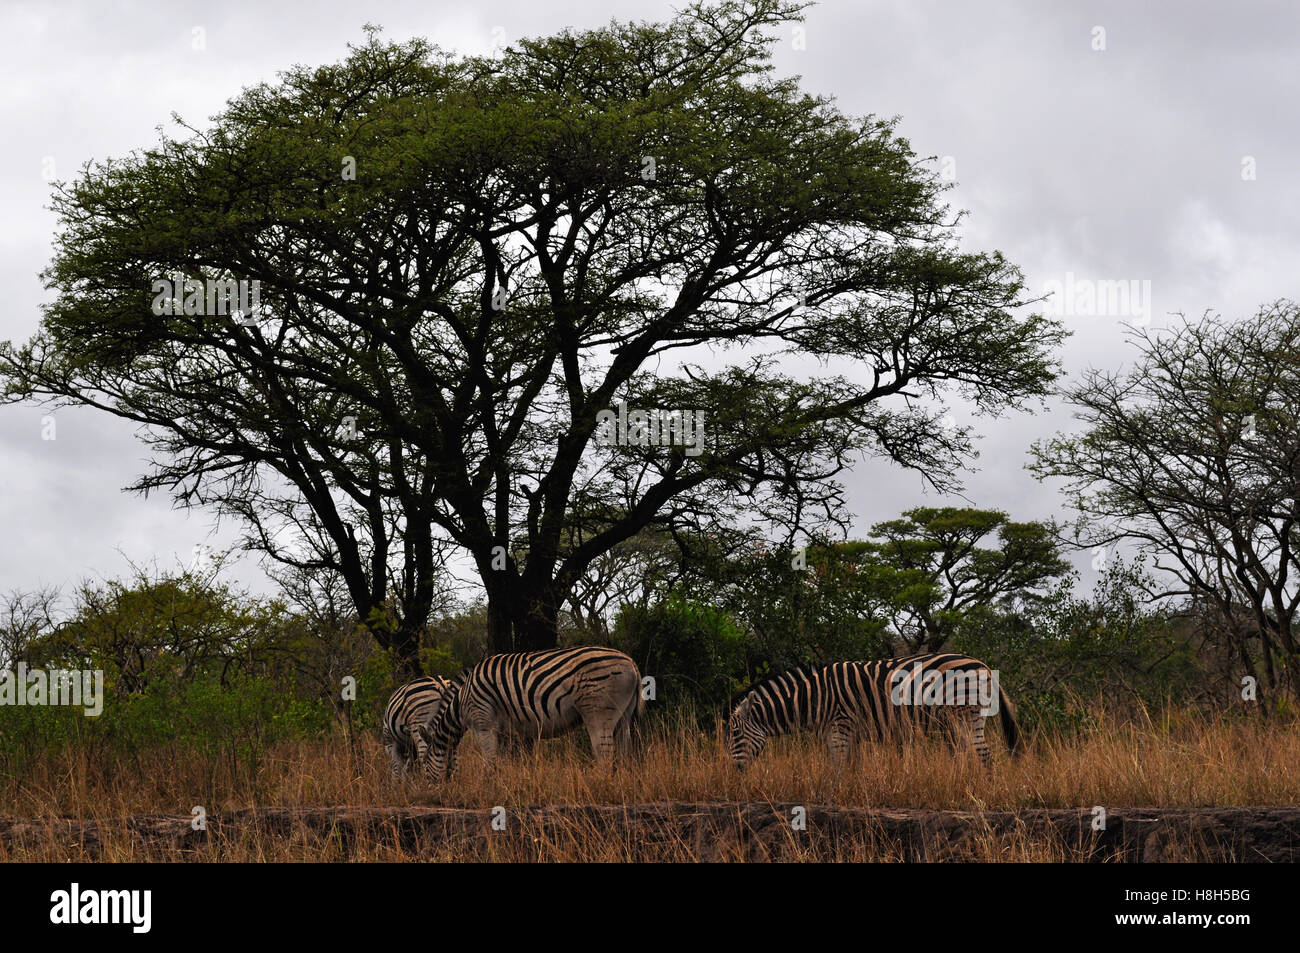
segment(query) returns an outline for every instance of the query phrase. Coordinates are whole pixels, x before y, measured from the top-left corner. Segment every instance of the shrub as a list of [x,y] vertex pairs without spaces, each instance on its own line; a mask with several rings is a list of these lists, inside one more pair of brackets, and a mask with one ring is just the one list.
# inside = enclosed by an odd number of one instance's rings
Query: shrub
[[615,642],[635,660],[643,675],[655,678],[656,709],[672,710],[690,703],[698,713],[702,723],[711,723],[717,712],[725,708],[732,696],[747,683],[746,640],[744,633],[725,612],[710,606],[691,602],[679,595],[673,595],[663,601],[646,607],[625,607],[616,620]]

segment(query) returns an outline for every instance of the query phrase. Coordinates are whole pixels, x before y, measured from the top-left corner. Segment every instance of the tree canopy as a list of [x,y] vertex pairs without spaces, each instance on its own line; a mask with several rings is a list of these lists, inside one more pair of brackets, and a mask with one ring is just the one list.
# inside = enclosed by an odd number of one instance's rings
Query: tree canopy
[[[839,474],[864,455],[879,455],[949,488],[972,451],[969,430],[938,427],[944,396],[957,390],[982,414],[998,414],[1046,394],[1056,376],[1060,325],[1028,310],[1022,275],[998,253],[962,252],[940,182],[888,120],[850,117],[770,69],[778,27],[800,17],[800,5],[777,0],[695,3],[667,23],[624,23],[521,41],[496,57],[453,56],[420,39],[386,43],[374,32],[337,65],[297,68],[242,92],[204,129],[192,127],[126,157],[88,165],[53,194],[60,227],[45,281],[55,295],[33,340],[0,351],[6,397],[92,406],[140,424],[155,457],[132,489],[169,491],[184,506],[211,506],[246,526],[245,544],[287,569],[339,581],[363,619],[373,619],[376,637],[413,665],[446,554],[470,556],[486,589],[492,642],[498,650],[553,645],[559,605],[594,560],[645,529],[715,529],[737,514],[799,528],[844,520]],[[252,283],[257,308],[214,314],[201,293],[215,282]],[[602,413],[622,407],[632,424],[600,441]],[[179,275],[176,304],[159,312],[157,282]],[[684,414],[704,422],[696,446],[677,439]],[[666,414],[657,437],[634,414]]]
[[918,507],[905,512],[901,518],[876,524],[871,531],[872,540],[863,544],[871,584],[894,631],[911,652],[939,651],[972,611],[996,610],[1003,615],[1022,611],[1048,597],[1052,585],[1072,572],[1061,555],[1057,527],[1050,523],[1012,521],[1002,512],[970,508]]
[[1156,596],[1187,601],[1218,618],[1240,677],[1262,675],[1271,692],[1300,696],[1300,651],[1295,622],[1300,602],[1300,386],[1300,309],[1293,302],[1276,302],[1239,321],[1210,313],[1167,330],[1137,332],[1140,358],[1123,374],[1092,370],[1067,391],[1084,427],[1036,445],[1034,470],[1042,477],[1064,477],[1068,494],[1083,518],[1078,531],[1084,545],[1105,547],[1127,540],[1155,558],[1152,566],[1173,584],[1159,587]]

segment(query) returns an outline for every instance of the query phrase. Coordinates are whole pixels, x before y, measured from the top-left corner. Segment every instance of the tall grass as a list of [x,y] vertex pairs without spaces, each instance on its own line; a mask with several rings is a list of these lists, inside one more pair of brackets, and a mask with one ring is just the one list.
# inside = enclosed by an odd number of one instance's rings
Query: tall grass
[[49,753],[34,760],[20,775],[0,779],[0,815],[86,817],[99,812],[188,814],[197,803],[212,811],[262,806],[437,805],[473,808],[499,804],[577,804],[676,801],[770,801],[858,806],[1007,810],[1101,804],[1162,807],[1300,804],[1300,724],[1171,712],[1143,722],[1118,721],[1104,714],[1088,732],[1031,737],[1022,756],[1015,760],[994,740],[995,768],[988,773],[966,752],[954,757],[940,740],[924,740],[903,750],[864,744],[846,770],[832,764],[818,740],[808,736],[776,739],[747,772],[737,772],[726,757],[719,724],[711,734],[695,730],[689,716],[649,726],[640,749],[613,770],[599,769],[592,761],[582,732],[537,744],[532,752],[504,755],[490,767],[467,738],[456,776],[441,786],[429,786],[418,775],[398,786],[387,777],[387,760],[376,739],[362,735],[352,747],[340,736],[278,742],[258,756],[213,760],[185,747],[165,745],[129,755],[75,749]]
[[[52,752],[31,761],[19,775],[0,779],[0,815],[51,823],[58,817],[100,821],[105,842],[96,856],[122,860],[138,856],[138,848],[121,826],[123,818],[140,815],[189,816],[196,805],[210,815],[258,807],[439,806],[483,811],[499,805],[511,811],[546,805],[633,805],[679,802],[722,802],[984,812],[1050,808],[1300,805],[1300,723],[1169,711],[1139,720],[1121,720],[1102,711],[1087,731],[1033,737],[1016,761],[995,741],[995,768],[986,772],[971,753],[951,754],[941,741],[926,740],[901,750],[865,744],[845,770],[834,765],[814,737],[778,738],[747,772],[737,772],[725,756],[721,724],[701,733],[690,716],[647,725],[639,751],[611,769],[594,765],[581,732],[485,763],[467,739],[456,776],[435,788],[417,776],[400,785],[388,779],[386,758],[376,739],[364,735],[351,745],[341,736],[276,742],[257,757],[212,760],[178,744],[127,755],[87,749]],[[630,845],[589,817],[575,815],[529,839],[509,839],[477,849],[479,859],[647,859],[691,859],[696,846],[672,843],[671,833],[654,845]],[[381,837],[344,847],[305,833],[300,837],[260,837],[206,842],[194,856],[230,859],[408,859],[412,851],[398,839]],[[1072,860],[1058,845],[989,836],[988,853],[1001,859]],[[897,860],[888,843],[844,843],[821,847],[816,859]],[[434,860],[465,857],[465,844],[430,844],[420,855]],[[58,846],[37,850],[38,859],[79,857],[76,844]]]

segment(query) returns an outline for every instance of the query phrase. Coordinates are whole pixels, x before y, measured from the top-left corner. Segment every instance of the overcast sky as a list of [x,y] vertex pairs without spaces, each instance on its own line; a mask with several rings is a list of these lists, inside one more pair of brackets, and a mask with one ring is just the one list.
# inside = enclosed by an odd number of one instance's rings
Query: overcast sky
[[[1132,281],[1151,292],[1126,314],[1067,314],[1066,372],[1090,366],[1117,368],[1134,355],[1123,324],[1167,325],[1173,312],[1243,315],[1274,299],[1300,297],[1299,31],[1300,5],[1292,3],[880,2],[829,0],[809,10],[800,36],[791,31],[776,54],[778,72],[802,75],[806,89],[835,96],[845,113],[901,117],[899,129],[920,156],[933,156],[957,181],[949,201],[970,212],[961,233],[969,250],[1001,250],[1024,271],[1033,290],[1048,290],[1051,282]],[[0,0],[0,30],[7,48],[0,65],[0,214],[1,340],[24,341],[36,330],[46,295],[38,275],[49,259],[54,226],[47,179],[71,176],[86,160],[101,160],[154,144],[174,111],[199,126],[240,89],[292,65],[339,61],[370,21],[391,40],[421,35],[447,49],[484,54],[494,42],[629,19],[665,19],[674,5],[653,0],[416,2],[80,3],[31,4]],[[189,561],[197,544],[221,545],[234,535],[226,527],[216,534],[209,513],[176,511],[166,497],[141,499],[120,490],[144,469],[147,451],[127,425],[101,413],[65,410],[56,415],[56,440],[44,440],[40,406],[0,406],[0,592],[123,575],[128,560],[168,568]],[[1068,406],[978,424],[980,458],[966,477],[965,501],[1025,519],[1062,515],[1059,494],[1024,471],[1031,442],[1072,424]],[[870,460],[847,479],[858,532],[913,505],[943,502],[925,493],[918,477]],[[257,588],[263,576],[248,560],[230,575]]]

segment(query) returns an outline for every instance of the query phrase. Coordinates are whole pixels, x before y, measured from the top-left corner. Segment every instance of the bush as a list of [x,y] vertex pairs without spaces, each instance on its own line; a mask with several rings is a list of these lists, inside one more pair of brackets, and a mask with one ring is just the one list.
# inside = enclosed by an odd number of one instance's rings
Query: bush
[[688,601],[679,595],[674,595],[661,602],[645,607],[625,607],[616,620],[614,641],[635,660],[643,675],[655,678],[656,700],[651,710],[675,710],[689,704],[698,712],[700,723],[711,724],[716,713],[726,708],[732,696],[748,683],[745,635],[727,614],[713,607]]
[[18,775],[32,759],[72,748],[82,748],[128,756],[153,749],[173,746],[218,761],[256,761],[270,745],[290,737],[319,736],[330,730],[334,715],[326,701],[297,698],[268,679],[242,677],[224,684],[216,677],[206,677],[184,682],[155,681],[138,693],[117,693],[106,684],[103,711],[96,717],[87,717],[81,708],[0,706],[0,772]]

